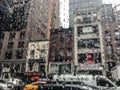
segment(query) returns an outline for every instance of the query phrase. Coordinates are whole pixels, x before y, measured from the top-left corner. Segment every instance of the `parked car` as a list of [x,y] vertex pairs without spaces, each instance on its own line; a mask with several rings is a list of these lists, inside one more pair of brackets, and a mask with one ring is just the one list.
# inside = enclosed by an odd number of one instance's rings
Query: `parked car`
[[39,85],[38,90],[101,90],[96,87],[96,89],[94,86],[94,88],[90,86],[82,85],[68,84],[46,84],[42,86],[40,86]]
[[109,88],[109,87],[113,89],[114,90],[115,89],[116,90],[120,90],[120,87],[119,87],[113,82],[106,77],[101,75],[86,75],[82,74],[84,75],[80,74],[82,75],[76,74],[77,75],[67,74],[63,75],[65,74],[60,74],[62,75],[57,76],[59,75],[54,75],[53,78],[54,81],[59,81],[57,80],[62,81],[81,81],[90,86],[99,87],[97,88],[105,89]]
[[42,85],[46,84],[46,82],[36,81],[38,82],[35,82],[25,85],[24,90],[38,90],[38,87]]
[[65,84],[65,88],[64,86],[65,90],[100,90],[100,89],[96,87],[92,87],[87,85],[81,85],[69,84]]
[[69,84],[73,85],[77,85],[89,87],[96,89],[95,90],[99,88],[97,87],[88,85],[81,81],[62,81],[56,80],[58,81],[49,82],[52,84],[61,84],[65,85],[68,84],[69,86]]
[[0,79],[0,90],[2,89],[3,90],[14,90],[14,85],[11,83],[4,80]]
[[[83,85],[87,85],[81,81],[61,81],[57,80],[56,83],[63,84],[70,84]],[[54,80],[54,82],[55,82],[55,81]]]
[[39,85],[38,90],[64,90],[64,86],[61,84],[46,84],[42,86],[40,86]]
[[23,90],[24,84],[24,82],[22,80],[18,79],[14,79],[14,81],[12,82],[15,87],[16,90]]

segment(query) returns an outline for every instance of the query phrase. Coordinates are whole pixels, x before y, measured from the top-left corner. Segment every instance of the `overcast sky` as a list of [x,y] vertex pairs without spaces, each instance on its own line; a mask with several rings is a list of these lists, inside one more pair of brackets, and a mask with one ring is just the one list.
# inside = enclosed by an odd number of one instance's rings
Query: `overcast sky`
[[120,0],[103,0],[103,3],[110,3],[114,5],[117,4],[115,5],[120,4]]
[[[67,6],[69,5],[64,3],[66,2],[67,4],[69,0],[60,0],[61,4],[62,3],[61,7],[63,8],[61,10],[60,8],[61,15],[60,13],[61,17],[60,15],[61,24],[64,28],[69,26],[69,25],[68,21],[69,23],[68,18],[69,13],[66,13],[70,10],[66,7]],[[102,3],[108,4],[112,4],[114,6],[120,4],[120,0],[101,0],[104,2]],[[118,8],[120,9],[120,5]],[[64,8],[65,7],[65,10]]]

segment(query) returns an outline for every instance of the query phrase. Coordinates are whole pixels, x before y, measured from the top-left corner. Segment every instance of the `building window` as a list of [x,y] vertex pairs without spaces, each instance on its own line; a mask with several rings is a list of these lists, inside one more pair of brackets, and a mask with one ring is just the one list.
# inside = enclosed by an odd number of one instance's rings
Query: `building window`
[[107,52],[110,56],[112,53],[112,45],[108,45],[106,46]]
[[67,51],[67,56],[72,56],[72,48],[68,48]]
[[60,38],[60,43],[64,43],[64,37],[62,35]]
[[62,56],[64,56],[64,49],[60,49],[59,51],[59,55]]
[[92,15],[93,20],[94,22],[97,18],[97,13],[95,11]]
[[54,37],[56,36],[52,37],[52,43],[55,43],[56,41],[56,37]]
[[14,40],[15,39],[15,35],[17,34],[13,33],[10,33],[9,36],[9,40]]
[[117,53],[117,55],[120,56],[120,50],[118,48]]
[[45,32],[41,31],[41,34],[42,38],[45,38]]
[[16,59],[22,59],[23,55],[23,50],[17,50],[16,53]]
[[82,17],[83,17],[83,22],[87,23],[91,22],[91,15],[84,14]]
[[120,40],[120,32],[118,31],[116,31],[115,34],[115,38],[116,40]]
[[56,52],[56,49],[54,47],[51,52],[51,56],[55,56]]
[[70,43],[71,42],[73,38],[72,35],[68,35],[67,39],[67,43]]
[[95,53],[94,56],[95,63],[101,63],[101,54],[99,53]]
[[105,33],[105,37],[108,36],[112,35],[111,34],[110,31],[105,31],[104,35]]
[[45,65],[40,65],[40,73],[46,72],[45,71]]
[[10,50],[11,51],[6,51],[5,54],[5,59],[12,59],[12,51]]
[[99,39],[88,39],[82,40],[83,39],[79,40],[77,46],[78,44],[78,49],[85,48],[100,48],[100,43]]
[[31,50],[30,55],[30,59],[34,59],[35,54],[35,50]]
[[55,61],[55,57],[51,57],[51,60],[54,61]]
[[78,49],[85,48],[87,48],[86,44],[82,41],[84,40],[79,40],[77,43],[77,45]]
[[84,28],[83,26],[82,33],[84,34],[93,33],[94,31],[93,27],[91,26],[85,26]]
[[45,50],[41,50],[41,57],[45,57]]
[[85,63],[86,61],[86,54],[78,54],[78,62],[81,63]]
[[23,32],[20,32],[20,39],[24,39],[26,34],[25,31],[21,31]]
[[116,45],[117,52],[118,56],[120,56],[120,43]]
[[2,43],[0,43],[0,49],[2,49]]
[[24,48],[24,42],[19,42],[18,44],[18,48]]
[[9,42],[7,48],[8,49],[12,49],[14,44],[13,42]]
[[0,32],[0,40],[1,42],[4,38],[5,34]]
[[84,33],[82,31],[82,27],[78,27],[77,29],[77,33],[78,35]]
[[98,30],[99,32],[97,24],[96,26],[92,26],[93,28],[94,33],[99,33]]
[[95,49],[96,48],[100,48],[100,44],[98,42],[94,44]]

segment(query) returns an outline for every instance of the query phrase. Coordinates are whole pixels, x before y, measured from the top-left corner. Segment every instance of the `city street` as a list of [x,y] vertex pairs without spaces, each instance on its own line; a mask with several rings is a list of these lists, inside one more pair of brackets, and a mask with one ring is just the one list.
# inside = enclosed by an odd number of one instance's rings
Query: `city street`
[[0,90],[120,90],[120,29],[120,0],[0,0]]

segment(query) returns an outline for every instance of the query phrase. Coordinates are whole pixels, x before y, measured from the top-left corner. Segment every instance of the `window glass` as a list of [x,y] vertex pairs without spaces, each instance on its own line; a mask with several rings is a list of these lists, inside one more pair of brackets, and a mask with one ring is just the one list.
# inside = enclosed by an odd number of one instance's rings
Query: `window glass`
[[0,80],[0,83],[7,83],[3,80]]
[[113,87],[113,86],[107,79],[99,77],[97,77],[97,86],[101,86],[108,87]]
[[60,38],[60,42],[63,43],[64,43],[64,37],[62,35]]

